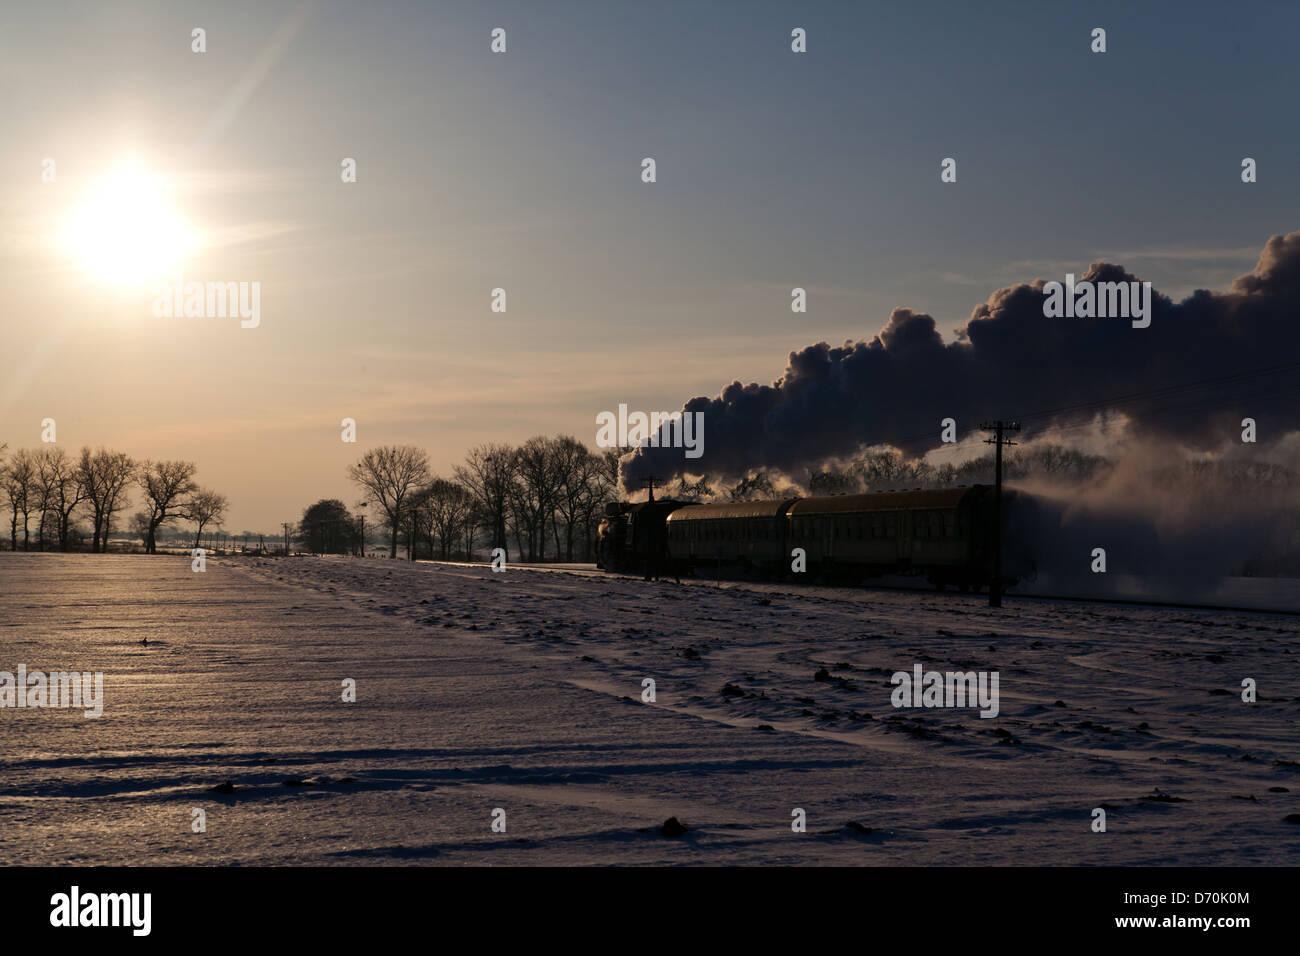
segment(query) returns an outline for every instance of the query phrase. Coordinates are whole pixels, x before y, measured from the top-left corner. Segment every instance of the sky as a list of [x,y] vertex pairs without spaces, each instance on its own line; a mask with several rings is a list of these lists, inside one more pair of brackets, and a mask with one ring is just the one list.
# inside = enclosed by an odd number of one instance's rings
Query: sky
[[[1297,4],[1071,3],[629,2],[625,0],[345,4],[341,3],[48,3],[0,12],[0,74],[3,78],[0,202],[0,442],[32,448],[51,417],[62,447],[104,444],[142,458],[195,460],[199,481],[231,498],[226,530],[275,530],[322,496],[359,500],[345,470],[369,446],[417,443],[443,475],[475,444],[566,432],[594,445],[597,413],[619,407],[674,410],[733,381],[772,383],[794,349],[874,337],[898,306],[929,313],[948,339],[997,288],[1116,261],[1176,299],[1251,271],[1268,236],[1297,229]],[[188,281],[260,283],[261,323],[153,315],[154,283],[105,278],[116,242],[69,251],[68,224],[127,161],[185,224],[194,246],[168,268]],[[791,313],[790,289],[807,289],[808,312]],[[940,182],[940,160],[957,159],[957,183]],[[1107,53],[1090,52],[1092,28],[1107,29]],[[807,30],[807,53],[790,52],[792,28]],[[1259,182],[1242,184],[1239,164],[1255,158]],[[357,443],[340,441],[342,418],[357,420]],[[657,182],[642,183],[642,158],[655,158]],[[491,311],[492,289],[506,289],[507,312]],[[356,183],[341,181],[343,158],[356,159]],[[506,30],[506,53],[489,49],[495,27]],[[193,29],[206,30],[206,53],[191,52]],[[43,160],[55,160],[55,181],[42,181]]]

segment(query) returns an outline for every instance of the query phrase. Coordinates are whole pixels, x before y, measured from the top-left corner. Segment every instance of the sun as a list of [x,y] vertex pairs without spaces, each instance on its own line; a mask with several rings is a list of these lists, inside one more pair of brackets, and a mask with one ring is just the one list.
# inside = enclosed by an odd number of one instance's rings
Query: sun
[[198,234],[171,205],[161,179],[137,162],[123,162],[93,183],[65,221],[62,231],[62,245],[87,273],[103,281],[119,285],[138,285],[164,278],[198,246]]

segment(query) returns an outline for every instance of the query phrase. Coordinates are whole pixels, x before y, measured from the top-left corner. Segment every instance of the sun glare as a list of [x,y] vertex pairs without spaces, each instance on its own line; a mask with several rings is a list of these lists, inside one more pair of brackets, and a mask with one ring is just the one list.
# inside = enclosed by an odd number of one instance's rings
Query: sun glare
[[198,244],[197,233],[171,205],[160,180],[138,164],[126,163],[114,169],[91,186],[82,200],[69,215],[63,230],[63,245],[85,271],[101,280],[121,285],[134,285],[165,278]]

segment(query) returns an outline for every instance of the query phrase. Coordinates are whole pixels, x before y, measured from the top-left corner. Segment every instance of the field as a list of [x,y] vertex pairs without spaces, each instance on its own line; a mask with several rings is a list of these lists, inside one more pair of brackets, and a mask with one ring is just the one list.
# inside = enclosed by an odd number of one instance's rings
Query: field
[[[688,581],[653,582],[572,572],[318,558],[214,558],[197,574],[185,556],[0,554],[0,669],[103,671],[104,716],[54,709],[0,709],[0,851],[10,864],[969,864],[1285,864],[1300,852],[1300,826],[1285,819],[1300,810],[1300,618],[1285,615],[1011,598],[997,611],[978,596]],[[1001,712],[989,720],[971,708],[895,709],[890,674],[923,669],[998,672]],[[1242,679],[1257,681],[1258,701],[1242,702]],[[673,816],[688,829],[675,838],[659,830]],[[1107,832],[1092,832],[1094,808],[1106,810]],[[342,701],[344,679],[356,681],[356,702]],[[795,809],[806,812],[806,833],[791,830]],[[193,832],[194,809],[205,811],[206,832]],[[496,809],[505,811],[505,833],[491,830]],[[655,701],[642,701],[644,679],[655,681]]]

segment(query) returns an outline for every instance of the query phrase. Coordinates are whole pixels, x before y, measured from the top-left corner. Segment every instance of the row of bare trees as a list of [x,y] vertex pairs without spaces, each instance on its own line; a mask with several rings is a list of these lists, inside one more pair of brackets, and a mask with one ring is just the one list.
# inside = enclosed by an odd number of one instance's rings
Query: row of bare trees
[[33,529],[37,549],[71,550],[78,542],[77,520],[84,516],[92,522],[91,551],[106,552],[108,539],[118,515],[128,507],[132,489],[141,492],[142,509],[132,517],[132,531],[139,534],[147,552],[155,554],[159,529],[180,519],[195,523],[195,548],[205,528],[221,524],[229,504],[224,495],[199,487],[194,478],[196,465],[183,461],[135,461],[124,453],[105,448],[83,447],[76,458],[59,446],[48,445],[35,449],[19,449],[6,456],[7,447],[0,443],[0,491],[10,511],[9,540],[11,550],[18,550],[20,528],[23,550],[31,550]]
[[[896,448],[879,448],[868,449],[863,458],[840,466],[810,471],[804,490],[783,478],[759,469],[741,478],[729,487],[720,485],[716,488],[705,478],[692,479],[680,478],[669,488],[670,495],[681,500],[704,501],[738,501],[811,495],[849,494],[897,488],[938,488],[993,481],[994,458],[991,453],[956,464],[946,463],[935,465],[923,459],[908,458]],[[1082,482],[1114,466],[1113,462],[1103,457],[1055,444],[1041,443],[1004,454],[1004,477],[1013,480],[1028,477],[1047,477],[1063,482]]]
[[452,479],[433,475],[425,452],[414,446],[384,446],[368,451],[348,472],[388,531],[390,556],[397,557],[399,537],[405,538],[409,558],[424,548],[433,557],[449,559],[458,552],[471,558],[478,540],[529,561],[589,559],[593,538],[606,502],[617,499],[617,448],[594,454],[573,436],[537,436],[516,447],[504,444],[486,444],[470,449],[463,464],[455,466]]

